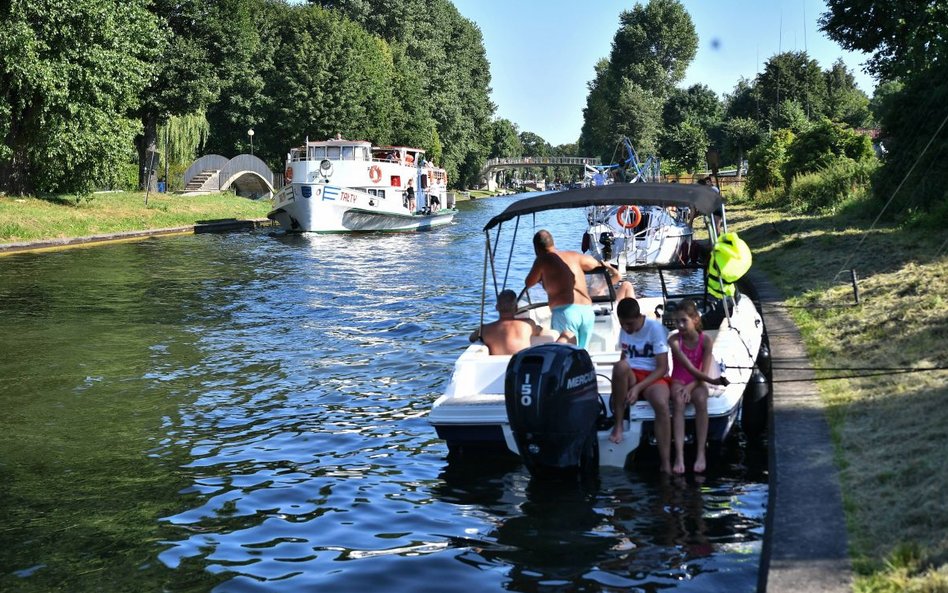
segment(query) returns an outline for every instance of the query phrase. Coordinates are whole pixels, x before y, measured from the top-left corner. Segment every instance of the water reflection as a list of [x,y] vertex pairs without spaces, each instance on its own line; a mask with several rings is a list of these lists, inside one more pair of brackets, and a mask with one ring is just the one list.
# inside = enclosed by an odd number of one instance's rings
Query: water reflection
[[696,476],[673,478],[627,472],[608,468],[597,479],[585,483],[536,480],[503,466],[482,467],[480,479],[464,465],[444,469],[438,493],[442,500],[464,505],[477,505],[493,528],[476,540],[468,537],[455,540],[455,547],[468,546],[457,560],[483,571],[503,571],[506,591],[595,591],[616,590],[648,591],[676,587],[680,590],[751,590],[759,547],[757,541],[762,517],[755,498],[730,479]]

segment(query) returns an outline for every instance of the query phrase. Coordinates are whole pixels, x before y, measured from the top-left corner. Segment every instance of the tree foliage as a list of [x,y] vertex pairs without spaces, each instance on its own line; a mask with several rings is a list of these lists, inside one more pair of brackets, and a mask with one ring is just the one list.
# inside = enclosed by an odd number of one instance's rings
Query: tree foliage
[[620,13],[620,26],[614,37],[609,60],[597,63],[595,79],[590,83],[579,146],[584,153],[598,156],[610,163],[617,143],[626,135],[638,151],[644,154],[654,153],[658,148],[664,105],[676,83],[681,80],[697,49],[697,38],[691,18],[678,0],[649,0],[645,5],[637,4],[633,9]]
[[873,123],[871,114],[869,110],[869,97],[856,86],[854,75],[846,67],[840,57],[833,64],[831,68],[824,72],[824,78],[826,85],[826,95],[824,115],[833,121],[845,123],[853,127],[868,127]]
[[520,140],[518,129],[515,123],[503,118],[493,120],[491,125],[492,137],[491,148],[488,157],[491,158],[518,157],[524,155],[524,148]]
[[13,0],[2,8],[0,34],[0,190],[18,194],[32,192],[83,192],[116,183],[119,172],[115,164],[127,160],[139,124],[129,116],[140,103],[140,92],[151,76],[153,61],[162,39],[155,20],[147,13],[145,0],[102,1],[98,0],[50,0],[45,3]]
[[806,52],[784,52],[773,56],[767,60],[764,69],[757,77],[756,84],[759,91],[764,118],[775,128],[779,129],[780,110],[788,100],[793,101],[800,105],[808,119],[815,119],[824,114],[826,95],[826,87],[822,72],[817,62],[809,58]]
[[867,64],[869,71],[885,80],[894,80],[898,78],[913,78],[933,67],[945,67],[948,56],[948,3],[930,0],[905,0],[893,3],[880,3],[873,0],[827,0],[828,11],[820,17],[820,27],[830,38],[839,43],[843,48],[872,54]]
[[[395,93],[407,119],[417,118],[406,125],[406,129],[424,128],[432,123],[443,147],[443,166],[448,170],[449,178],[473,181],[477,179],[481,164],[488,154],[491,142],[490,123],[494,108],[489,99],[489,65],[479,29],[461,15],[449,0],[314,0],[314,4],[322,5],[348,17],[392,45],[403,44],[406,61],[400,72],[418,72],[418,79],[405,78]],[[396,137],[396,141],[407,143],[408,138]],[[416,107],[406,109],[409,103]]]
[[943,180],[948,176],[948,103],[948,34],[948,3],[928,0],[911,0],[890,4],[881,4],[865,0],[827,0],[828,12],[820,16],[821,29],[845,48],[871,53],[867,69],[882,81],[873,102],[873,109],[881,124],[883,144],[887,150],[883,165],[874,177],[873,188],[881,203],[888,203],[909,218],[916,212],[936,213],[927,218],[943,225],[948,222],[948,198]]
[[835,123],[825,118],[797,135],[787,149],[785,161],[782,166],[782,175],[785,180],[790,181],[796,176],[806,173],[815,172],[828,167],[835,161],[841,159],[848,159],[859,162],[875,158],[870,139],[866,136],[858,134],[843,124]]
[[787,151],[794,138],[794,134],[788,129],[774,131],[753,150],[748,155],[749,166],[747,180],[747,190],[750,197],[754,197],[756,193],[766,189],[783,187],[785,183],[783,172],[783,166],[786,160]]

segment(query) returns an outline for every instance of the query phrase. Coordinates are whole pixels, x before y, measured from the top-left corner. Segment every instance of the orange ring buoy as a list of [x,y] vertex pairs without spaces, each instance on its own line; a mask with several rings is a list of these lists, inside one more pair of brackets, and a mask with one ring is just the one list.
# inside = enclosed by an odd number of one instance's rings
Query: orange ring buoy
[[[643,218],[638,207],[633,205],[634,206],[621,206],[617,212],[617,220],[619,225],[627,229],[632,229],[638,226]],[[624,220],[625,213],[631,209],[633,214],[630,220]]]
[[285,171],[285,182],[287,183],[292,182],[293,176],[293,168],[288,166]]
[[377,165],[372,165],[369,170],[369,177],[373,183],[379,183],[381,179],[382,175],[381,168]]

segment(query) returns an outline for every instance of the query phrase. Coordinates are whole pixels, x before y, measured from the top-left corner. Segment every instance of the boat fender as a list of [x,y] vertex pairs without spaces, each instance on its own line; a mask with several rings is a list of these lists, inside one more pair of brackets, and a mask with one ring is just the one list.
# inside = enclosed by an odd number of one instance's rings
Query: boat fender
[[381,168],[377,165],[372,165],[369,170],[369,177],[373,183],[379,183],[381,179],[382,175]]
[[766,337],[759,349],[758,355],[756,359],[756,365],[761,372],[768,378],[772,377],[772,360],[768,342]]
[[759,370],[754,369],[745,389],[745,397],[751,397],[753,402],[758,402],[766,398],[770,393],[770,386],[766,376]]
[[293,168],[288,166],[285,171],[285,183],[289,183],[292,182],[293,178]]
[[[626,205],[619,208],[616,215],[618,224],[624,228],[628,229],[632,229],[638,226],[642,219],[642,214],[638,207],[633,205],[631,206]],[[631,210],[632,215],[627,217],[627,213]]]

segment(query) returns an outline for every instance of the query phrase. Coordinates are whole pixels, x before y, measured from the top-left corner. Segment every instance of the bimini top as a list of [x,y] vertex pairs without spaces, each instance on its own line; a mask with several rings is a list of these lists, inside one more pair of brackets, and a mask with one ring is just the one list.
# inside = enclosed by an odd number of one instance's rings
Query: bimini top
[[710,187],[698,184],[656,183],[617,183],[609,185],[597,186],[567,190],[521,199],[507,207],[504,211],[491,219],[484,227],[486,231],[505,221],[528,214],[550,210],[599,206],[645,205],[684,207],[693,208],[698,214],[708,215],[719,211],[723,203],[720,195]]

